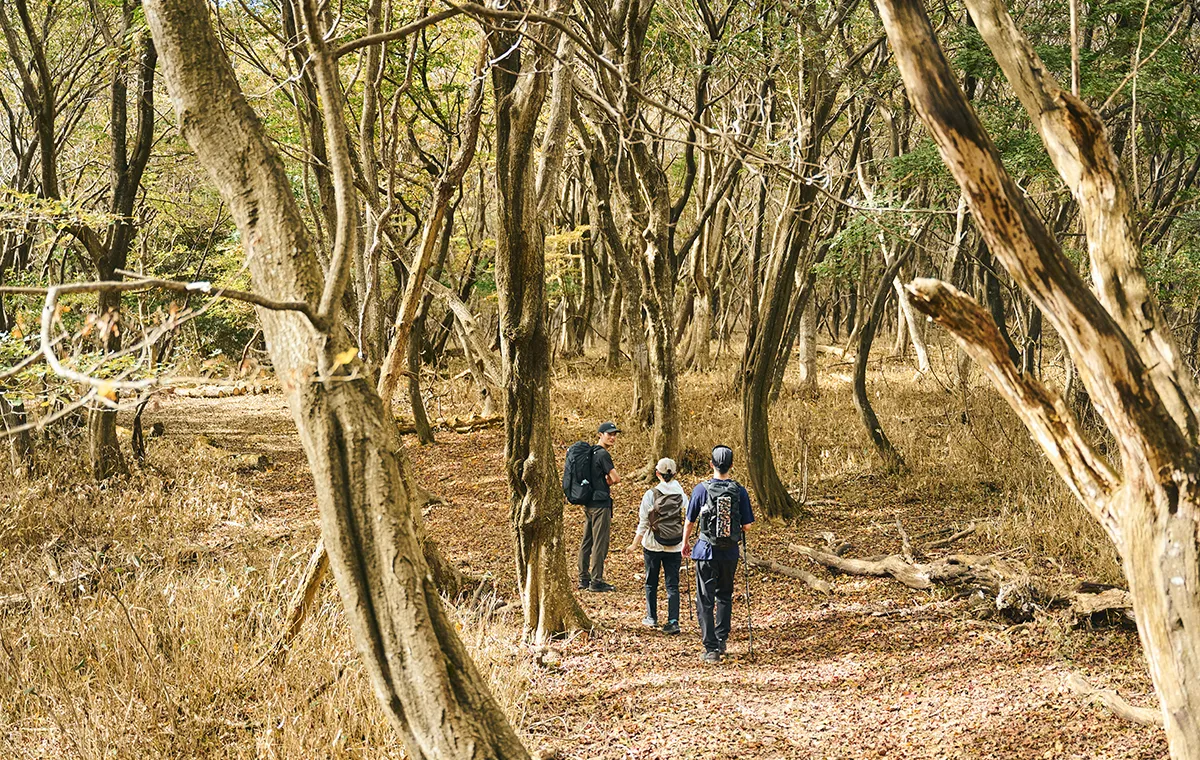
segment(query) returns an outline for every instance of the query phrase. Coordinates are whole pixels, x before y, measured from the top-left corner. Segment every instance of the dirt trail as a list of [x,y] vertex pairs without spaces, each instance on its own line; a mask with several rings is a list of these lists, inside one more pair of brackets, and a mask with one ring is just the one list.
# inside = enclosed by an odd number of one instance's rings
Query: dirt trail
[[[1167,753],[1160,731],[1120,722],[1064,691],[1065,674],[1079,670],[1096,683],[1113,686],[1134,703],[1153,704],[1136,636],[1126,631],[1064,631],[1052,625],[1025,626],[1013,631],[970,619],[960,602],[917,610],[935,597],[884,580],[837,577],[833,597],[818,597],[791,579],[751,571],[754,656],[749,658],[744,576],[740,568],[729,659],[719,666],[705,666],[684,590],[683,635],[672,637],[641,627],[643,603],[640,556],[620,551],[632,538],[641,486],[626,485],[617,491],[609,575],[617,593],[581,595],[598,631],[561,645],[561,667],[541,672],[532,685],[525,729],[533,742],[556,748],[569,758],[1160,758]],[[437,445],[411,452],[421,484],[451,502],[427,511],[429,526],[451,558],[476,574],[491,572],[505,595],[514,591],[501,432],[494,430],[463,435],[441,434]],[[268,454],[272,467],[239,476],[257,494],[262,521],[316,537],[316,511],[307,466],[280,395],[213,400],[167,398],[155,413],[172,437],[205,434],[224,449]],[[808,543],[815,532],[830,529],[865,555],[896,550],[884,529],[899,517],[913,533],[931,527],[930,505],[882,491],[884,486],[862,478],[825,489],[846,506],[818,507],[816,516],[791,523],[760,524],[752,537],[756,552],[789,564],[801,563],[785,549],[788,541]],[[568,546],[577,544],[581,526],[579,509],[567,507]],[[943,523],[962,516],[938,512]],[[616,449],[619,467],[626,453]]]

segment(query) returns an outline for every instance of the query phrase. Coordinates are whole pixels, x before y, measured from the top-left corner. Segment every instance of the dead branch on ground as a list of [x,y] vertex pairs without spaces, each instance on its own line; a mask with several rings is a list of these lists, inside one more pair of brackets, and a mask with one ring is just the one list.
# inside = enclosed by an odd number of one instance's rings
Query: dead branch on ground
[[1098,688],[1090,684],[1080,673],[1072,673],[1066,677],[1065,684],[1071,691],[1093,702],[1097,702],[1110,711],[1117,717],[1146,726],[1163,727],[1163,715],[1159,709],[1132,706],[1114,690]]
[[763,569],[802,581],[811,588],[819,593],[828,594],[833,592],[832,585],[801,569],[785,565],[770,559],[758,557],[747,552],[745,556],[745,561],[754,567]]

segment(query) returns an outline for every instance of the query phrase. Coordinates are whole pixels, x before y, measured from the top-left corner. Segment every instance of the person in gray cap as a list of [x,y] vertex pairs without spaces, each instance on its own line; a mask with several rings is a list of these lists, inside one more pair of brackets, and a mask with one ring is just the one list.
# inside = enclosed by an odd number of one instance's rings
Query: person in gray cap
[[591,503],[585,506],[585,521],[583,537],[578,557],[579,573],[579,588],[595,592],[607,592],[616,589],[604,579],[604,566],[609,549],[611,522],[613,506],[610,489],[622,480],[615,469],[609,449],[614,445],[621,430],[609,420],[598,427],[599,440],[592,452],[593,493]]
[[635,551],[641,546],[645,567],[645,591],[647,611],[643,624],[649,627],[658,627],[658,592],[660,569],[664,576],[667,595],[667,621],[663,628],[664,633],[673,635],[680,633],[679,621],[679,579],[683,541],[683,508],[688,496],[675,477],[677,470],[676,462],[669,458],[661,458],[655,468],[659,483],[644,494],[639,511],[639,521],[633,541],[627,551]]
[[[733,465],[733,450],[726,446],[718,445],[712,451],[713,478],[694,487],[687,511],[683,540],[682,557],[695,559],[697,617],[705,651],[703,658],[706,663],[719,663],[725,654],[726,642],[730,632],[735,575],[739,557],[738,541],[754,520],[748,491],[729,475]],[[690,538],[698,531],[699,537],[694,547],[689,547]]]

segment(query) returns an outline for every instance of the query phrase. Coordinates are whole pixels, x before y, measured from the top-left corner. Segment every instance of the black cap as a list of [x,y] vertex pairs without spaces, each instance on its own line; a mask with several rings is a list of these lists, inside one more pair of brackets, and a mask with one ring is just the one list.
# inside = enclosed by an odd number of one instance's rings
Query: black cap
[[611,433],[618,433],[622,431],[617,427],[615,423],[609,421],[603,423],[599,426],[598,431],[600,434]]
[[724,445],[717,445],[712,451],[712,463],[722,473],[728,472],[733,467],[733,453],[732,449]]

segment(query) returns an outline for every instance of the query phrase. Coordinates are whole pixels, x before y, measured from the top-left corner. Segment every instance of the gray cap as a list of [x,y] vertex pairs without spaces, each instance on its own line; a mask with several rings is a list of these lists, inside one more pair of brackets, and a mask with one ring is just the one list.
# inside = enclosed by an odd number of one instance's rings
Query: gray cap
[[670,458],[664,457],[657,462],[656,468],[656,472],[663,474],[672,475],[677,472],[677,466],[675,461]]
[[733,467],[733,453],[732,449],[724,445],[717,445],[712,451],[712,462],[720,472],[727,472]]
[[621,431],[616,424],[610,421],[608,421],[601,424],[598,429],[598,433],[604,434],[605,433],[620,433]]

